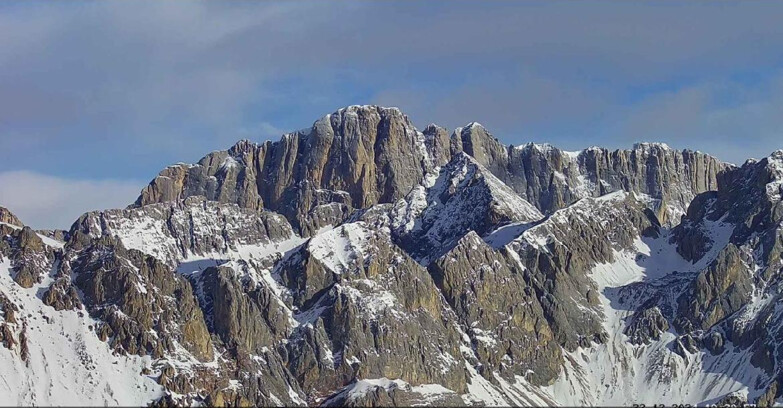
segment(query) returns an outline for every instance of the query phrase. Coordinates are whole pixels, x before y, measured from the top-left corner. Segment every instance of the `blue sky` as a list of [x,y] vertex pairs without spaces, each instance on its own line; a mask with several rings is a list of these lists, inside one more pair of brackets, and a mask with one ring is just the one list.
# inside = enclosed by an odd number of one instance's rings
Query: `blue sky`
[[227,148],[239,139],[276,139],[284,132],[304,128],[323,115],[350,104],[377,104],[400,107],[420,128],[433,121],[450,129],[477,120],[505,143],[546,142],[571,150],[597,145],[621,149],[639,141],[663,141],[676,148],[698,149],[736,163],[783,147],[783,26],[779,22],[783,4],[770,2],[461,2],[224,2],[94,2],[0,3],[0,202],[35,227],[66,227],[85,210],[123,206],[133,201],[140,188],[168,163],[195,161],[209,151]]

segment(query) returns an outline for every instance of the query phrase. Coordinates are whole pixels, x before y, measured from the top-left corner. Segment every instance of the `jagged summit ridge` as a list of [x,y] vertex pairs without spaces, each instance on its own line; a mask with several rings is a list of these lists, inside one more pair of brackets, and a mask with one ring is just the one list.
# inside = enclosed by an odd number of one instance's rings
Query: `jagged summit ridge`
[[403,197],[460,152],[465,152],[520,196],[545,213],[551,213],[584,197],[594,197],[618,190],[632,191],[649,196],[648,204],[666,225],[676,225],[695,194],[716,189],[718,174],[729,166],[706,154],[686,150],[678,151],[657,143],[641,143],[628,150],[590,148],[577,152],[566,152],[547,144],[528,144],[518,147],[506,146],[489,133],[480,123],[473,122],[449,134],[445,128],[430,124],[421,133],[399,109],[367,105],[340,109],[317,120],[311,128],[284,135],[279,141],[258,143],[240,141],[228,150],[210,153],[194,165],[179,164],[166,168],[141,193],[135,205],[175,200],[197,195],[254,209],[264,208],[284,214],[299,232],[307,235],[324,225],[344,220],[352,210],[366,208],[378,203],[389,203]]
[[649,204],[658,214],[661,221],[668,225],[676,225],[690,202],[696,194],[717,189],[717,175],[730,166],[709,155],[688,150],[677,151],[662,144],[650,143],[636,144],[632,150],[611,150],[598,147],[592,147],[576,152],[567,152],[550,145],[530,143],[515,147],[504,145],[481,127],[469,127],[452,136],[453,146],[468,153],[521,196],[536,206],[544,213],[551,213],[585,197],[595,197],[614,191],[622,190],[645,194],[650,197]]
[[774,152],[766,159],[767,163],[767,168],[770,173],[770,180],[766,185],[767,195],[774,200],[780,200],[783,195],[783,150],[778,150]]
[[455,154],[451,161],[440,169],[440,173],[429,187],[421,186],[413,189],[405,198],[396,202],[392,211],[391,225],[397,238],[408,251],[425,266],[452,247],[462,236],[471,231],[483,235],[489,233],[498,227],[509,224],[526,224],[538,221],[544,217],[538,209],[515,193],[469,155],[461,152]]
[[[180,199],[193,195],[202,195],[211,200],[236,203],[240,206],[255,209],[267,208],[285,215],[299,231],[309,232],[320,227],[317,219],[319,214],[330,217],[332,221],[341,219],[348,208],[363,208],[381,202],[388,202],[401,197],[421,182],[426,174],[435,166],[425,145],[425,138],[399,110],[372,106],[355,106],[339,110],[316,121],[310,129],[286,135],[280,141],[257,144],[241,142],[228,151],[214,152],[206,156],[195,166],[176,166],[165,169],[141,194],[135,205]],[[223,166],[225,160],[231,160],[237,166]]]
[[11,212],[11,211],[4,207],[0,206],[0,222],[20,227],[25,225]]

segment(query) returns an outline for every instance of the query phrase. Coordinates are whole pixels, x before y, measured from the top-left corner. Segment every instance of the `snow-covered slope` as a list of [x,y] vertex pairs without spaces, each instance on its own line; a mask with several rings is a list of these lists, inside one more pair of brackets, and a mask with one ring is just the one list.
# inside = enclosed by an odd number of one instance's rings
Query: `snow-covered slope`
[[285,218],[273,212],[259,212],[242,208],[235,205],[207,201],[202,197],[193,197],[184,201],[154,204],[139,208],[93,212],[86,214],[72,227],[93,237],[99,237],[105,234],[117,237],[126,248],[139,250],[153,256],[173,266],[186,262],[195,263],[201,260],[255,259],[261,261],[277,254],[283,253],[304,242],[293,230]]
[[438,177],[428,180],[427,184],[415,187],[406,197],[395,203],[392,212],[391,226],[404,247],[409,250],[420,263],[426,265],[453,247],[460,238],[470,231],[483,234],[508,224],[530,224],[543,218],[541,212],[510,189],[471,157],[463,153],[459,153],[445,166],[441,168]]
[[[561,405],[625,406],[631,404],[697,404],[714,403],[729,394],[738,393],[753,401],[759,396],[770,379],[761,369],[751,364],[752,351],[730,349],[718,355],[702,350],[682,355],[675,352],[679,336],[673,328],[660,334],[660,338],[647,344],[632,344],[626,332],[627,325],[637,309],[643,306],[650,296],[659,292],[645,287],[663,288],[666,295],[674,297],[682,290],[682,279],[699,270],[699,265],[694,265],[681,258],[665,236],[655,239],[638,240],[632,249],[615,253],[613,262],[597,265],[590,274],[599,286],[601,307],[605,316],[604,327],[610,336],[606,344],[569,351],[561,378],[545,390]],[[706,259],[699,263],[704,266],[710,260]]]
[[[4,405],[145,405],[163,396],[163,389],[152,376],[141,375],[142,370],[150,367],[151,359],[147,357],[114,354],[108,344],[99,339],[96,332],[99,322],[89,317],[84,310],[68,310],[56,311],[41,300],[42,292],[54,281],[49,275],[41,283],[29,288],[22,288],[11,278],[13,274],[10,260],[0,255],[0,300],[4,310],[2,322],[4,341],[8,342],[10,337],[15,344],[11,348],[0,346],[0,392]],[[63,243],[46,240],[47,244],[52,244],[56,248],[61,248]]]

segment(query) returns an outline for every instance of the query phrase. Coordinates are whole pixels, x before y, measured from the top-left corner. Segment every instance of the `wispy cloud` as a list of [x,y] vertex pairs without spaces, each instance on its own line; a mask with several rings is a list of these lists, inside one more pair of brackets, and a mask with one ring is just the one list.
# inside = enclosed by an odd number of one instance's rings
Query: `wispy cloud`
[[505,142],[547,141],[571,149],[594,145],[625,147],[638,140],[665,140],[674,146],[700,149],[736,162],[780,148],[780,74],[783,70],[783,26],[779,22],[783,4],[768,2],[619,3],[615,2],[482,2],[365,3],[339,2],[167,2],[1,3],[0,12],[0,171],[31,170],[69,180],[86,180],[98,177],[149,180],[167,163],[198,160],[207,151],[226,148],[239,139],[274,139],[283,133],[308,126],[321,115],[348,104],[380,103],[398,106],[420,124],[436,122],[451,128],[477,119]]
[[656,140],[668,142],[674,146],[690,147],[714,154],[728,161],[740,164],[750,157],[761,158],[783,147],[783,72],[755,83],[750,84],[731,80],[703,82],[672,91],[660,93],[624,108],[621,115],[609,132],[611,143],[627,143],[631,141]]
[[29,171],[0,172],[0,205],[7,207],[27,225],[36,228],[52,228],[68,229],[75,220],[86,211],[112,208],[123,208],[132,203],[146,183],[130,180],[107,180],[99,181],[62,178]]

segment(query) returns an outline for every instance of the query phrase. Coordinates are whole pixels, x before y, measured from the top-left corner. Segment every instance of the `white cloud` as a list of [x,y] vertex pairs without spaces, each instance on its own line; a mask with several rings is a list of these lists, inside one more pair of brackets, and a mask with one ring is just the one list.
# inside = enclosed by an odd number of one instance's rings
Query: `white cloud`
[[141,189],[146,183],[134,180],[79,180],[64,178],[27,171],[0,172],[0,205],[6,207],[24,223],[34,228],[47,229],[59,228],[66,229],[82,214],[88,211],[111,208],[123,208],[135,201]]
[[[91,162],[116,178],[156,171],[159,164],[199,158],[204,152],[227,147],[240,138],[277,139],[280,134],[303,127],[341,105],[376,102],[398,106],[417,121],[454,126],[478,119],[506,142],[549,141],[570,149],[596,144],[624,147],[637,140],[683,134],[681,146],[702,148],[694,138],[706,138],[707,151],[715,150],[710,138],[717,132],[727,141],[721,148],[738,157],[777,147],[776,99],[736,108],[718,110],[701,106],[699,91],[683,89],[705,81],[730,80],[736,76],[766,75],[780,66],[779,48],[783,47],[783,26],[779,22],[781,3],[726,4],[688,3],[497,3],[490,7],[433,3],[178,3],[140,2],[132,5],[99,2],[73,7],[69,4],[30,4],[7,6],[0,15],[0,32],[7,33],[0,47],[0,170],[31,168],[50,173],[58,166]],[[70,170],[92,176],[86,165]],[[747,148],[745,139],[753,135],[755,150]]]
[[610,135],[613,143],[628,144],[637,141],[664,141],[675,147],[696,149],[715,155],[720,158],[740,165],[749,157],[762,158],[783,147],[783,73],[774,76],[756,84],[747,84],[730,81],[707,81],[673,91],[656,94],[620,111]]

